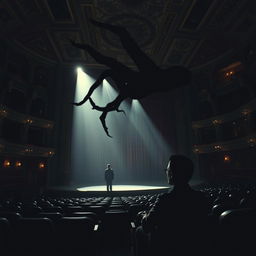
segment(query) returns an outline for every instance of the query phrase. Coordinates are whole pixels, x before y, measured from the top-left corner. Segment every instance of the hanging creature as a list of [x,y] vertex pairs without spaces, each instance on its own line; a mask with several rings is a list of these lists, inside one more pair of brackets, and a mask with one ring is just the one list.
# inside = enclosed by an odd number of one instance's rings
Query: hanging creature
[[[123,112],[119,107],[123,100],[128,98],[133,99],[141,99],[149,95],[160,92],[166,92],[188,84],[191,78],[191,74],[189,70],[182,66],[173,66],[166,69],[162,69],[155,64],[140,48],[125,28],[120,26],[112,25],[96,21],[91,19],[92,24],[100,28],[108,30],[117,35],[118,35],[123,47],[134,62],[139,70],[137,71],[133,70],[111,57],[105,56],[100,53],[88,44],[83,44],[77,43],[73,40],[69,40],[74,47],[82,49],[89,53],[97,62],[110,68],[102,73],[92,85],[83,100],[77,103],[73,103],[74,105],[79,106],[89,100],[90,103],[93,109],[102,112],[100,119],[103,127],[107,135],[110,137],[106,123],[106,117],[108,113],[112,111]],[[102,84],[103,80],[107,78],[109,77],[114,81],[119,92],[118,96],[114,100],[103,107],[96,105],[91,97],[95,89]]]

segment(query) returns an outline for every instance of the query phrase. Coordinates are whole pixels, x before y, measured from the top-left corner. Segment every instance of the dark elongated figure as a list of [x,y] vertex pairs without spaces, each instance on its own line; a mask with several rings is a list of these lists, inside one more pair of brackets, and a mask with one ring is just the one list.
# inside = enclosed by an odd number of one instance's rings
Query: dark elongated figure
[[[110,138],[105,120],[108,112],[112,111],[125,112],[118,109],[123,100],[127,98],[134,99],[140,99],[157,92],[164,92],[172,90],[179,87],[187,85],[191,79],[191,74],[189,70],[182,66],[173,66],[167,69],[161,69],[143,52],[125,28],[119,26],[102,23],[91,19],[92,24],[103,29],[106,29],[119,36],[121,42],[124,48],[136,65],[138,69],[137,71],[133,70],[111,57],[105,56],[100,53],[91,46],[87,44],[81,44],[71,40],[72,45],[86,51],[99,63],[110,68],[102,73],[91,87],[82,101],[77,103],[73,103],[74,105],[79,106],[83,104],[88,100],[89,100],[93,108],[102,112],[100,119],[106,133]],[[115,83],[119,91],[118,97],[104,107],[97,106],[91,98],[91,96],[96,88],[101,85],[103,80],[109,76]]]

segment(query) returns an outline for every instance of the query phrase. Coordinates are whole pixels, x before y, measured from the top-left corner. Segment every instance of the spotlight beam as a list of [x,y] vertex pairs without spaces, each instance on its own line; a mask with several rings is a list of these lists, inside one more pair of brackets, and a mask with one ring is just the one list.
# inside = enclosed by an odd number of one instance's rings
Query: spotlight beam
[[95,89],[102,84],[103,80],[110,75],[110,71],[108,70],[104,72],[99,76],[99,77],[93,84],[90,88],[88,92],[82,101],[81,101],[77,103],[71,103],[76,106],[80,106],[84,104],[91,96]]

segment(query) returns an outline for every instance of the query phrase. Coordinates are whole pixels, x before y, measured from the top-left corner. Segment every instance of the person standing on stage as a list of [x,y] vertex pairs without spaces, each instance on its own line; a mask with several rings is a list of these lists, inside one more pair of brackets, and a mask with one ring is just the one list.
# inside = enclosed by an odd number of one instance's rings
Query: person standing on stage
[[114,178],[114,171],[112,169],[110,164],[107,164],[107,168],[105,170],[105,178],[107,189],[107,191],[112,191],[112,182]]

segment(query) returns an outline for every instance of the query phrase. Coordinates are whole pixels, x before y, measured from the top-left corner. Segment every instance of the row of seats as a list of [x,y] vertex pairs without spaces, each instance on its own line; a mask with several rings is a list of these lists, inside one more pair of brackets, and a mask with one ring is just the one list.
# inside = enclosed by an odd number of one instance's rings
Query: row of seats
[[54,221],[51,219],[42,217],[34,218],[26,218],[18,217],[18,213],[16,213],[16,218],[0,217],[0,236],[1,250],[7,254],[16,255],[21,252],[29,254],[36,254],[43,253],[46,255],[58,252],[70,252],[72,251],[77,252],[82,251],[90,253],[92,256],[95,249],[96,236],[95,235],[95,226],[93,220],[87,217],[63,217]]
[[[24,250],[27,252],[34,252],[42,247],[41,251],[52,252],[84,252],[89,249],[89,255],[100,255],[100,250],[104,250],[108,247],[125,247],[136,254],[136,238],[134,234],[135,228],[139,226],[140,222],[137,214],[141,211],[147,210],[153,205],[159,194],[116,197],[43,197],[37,198],[33,200],[16,200],[12,198],[0,200],[0,236],[1,246],[16,254],[17,250]],[[235,252],[239,249],[252,249],[252,240],[249,231],[255,230],[256,224],[256,195],[254,186],[227,185],[215,186],[206,185],[198,189],[204,192],[209,202],[208,229],[207,235],[209,239],[212,249],[215,253],[230,252]],[[14,244],[19,246],[13,247]]]

